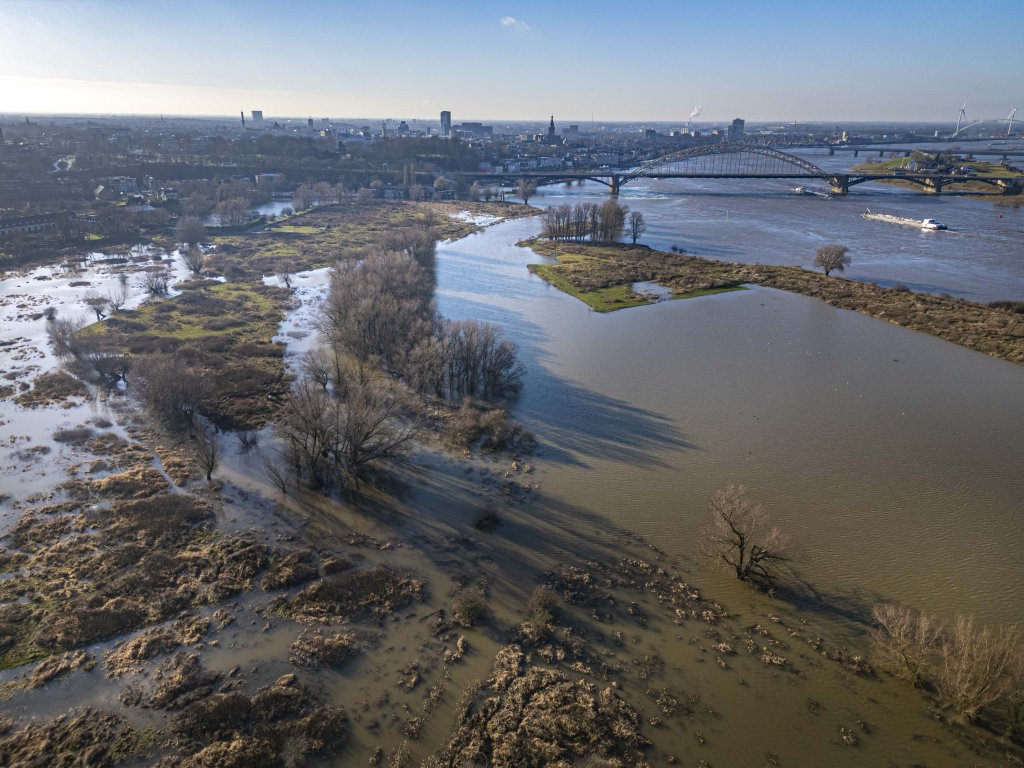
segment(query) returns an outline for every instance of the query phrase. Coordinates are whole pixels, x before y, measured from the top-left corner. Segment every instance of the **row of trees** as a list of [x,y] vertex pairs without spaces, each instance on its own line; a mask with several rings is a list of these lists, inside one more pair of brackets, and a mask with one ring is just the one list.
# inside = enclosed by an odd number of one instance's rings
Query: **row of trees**
[[524,372],[514,344],[502,338],[496,327],[475,321],[447,322],[438,316],[433,299],[436,234],[428,226],[393,229],[363,258],[340,262],[332,271],[330,288],[318,324],[326,346],[307,355],[277,430],[281,445],[281,461],[267,461],[267,475],[282,491],[295,481],[326,490],[362,480],[370,466],[400,460],[417,433],[413,391],[430,396],[457,399],[473,395],[491,399],[518,390]]
[[628,224],[633,245],[647,228],[642,212],[636,211],[630,212],[627,207],[610,198],[604,204],[581,203],[574,206],[566,205],[548,208],[541,219],[543,223],[541,236],[550,239],[580,241],[589,240],[593,242],[618,242]]

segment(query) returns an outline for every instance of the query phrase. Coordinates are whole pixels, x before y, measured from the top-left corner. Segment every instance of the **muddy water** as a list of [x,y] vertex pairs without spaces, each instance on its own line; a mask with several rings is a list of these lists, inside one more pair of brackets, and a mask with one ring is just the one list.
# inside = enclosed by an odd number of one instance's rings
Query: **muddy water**
[[[438,259],[439,307],[444,316],[497,322],[520,344],[529,372],[514,414],[539,436],[539,493],[533,504],[534,526],[502,533],[534,557],[586,556],[590,542],[619,528],[637,532],[693,568],[693,579],[747,622],[764,621],[768,611],[792,610],[795,623],[808,618],[863,653],[866,612],[876,600],[902,600],[947,618],[964,611],[988,622],[1017,622],[1024,614],[1020,554],[1024,547],[1024,369],[944,342],[799,296],[762,288],[599,315],[527,273],[525,265],[540,259],[513,244],[536,233],[536,221],[505,223],[441,248]],[[950,737],[930,723],[918,694],[890,684],[852,682],[829,669],[812,669],[803,678],[737,685],[736,676],[724,677],[668,626],[653,643],[668,663],[667,683],[698,690],[719,714],[702,723],[712,764],[754,764],[771,751],[789,764],[865,764],[904,759],[954,765],[969,759],[946,750]],[[793,607],[755,595],[711,568],[698,556],[708,494],[730,483],[743,483],[794,539],[801,597]],[[871,738],[872,750],[842,752],[836,729],[857,719],[885,726]],[[693,754],[693,733],[658,734],[656,742],[670,754]],[[826,719],[808,713],[811,698],[829,703]]]
[[522,347],[530,372],[516,413],[542,438],[543,489],[549,499],[642,533],[678,555],[695,555],[709,492],[730,483],[742,483],[769,508],[797,545],[804,577],[819,590],[861,600],[898,599],[948,615],[962,610],[994,622],[1024,617],[1024,595],[1008,587],[1024,576],[1019,557],[1024,541],[1024,400],[1024,369],[932,338],[798,296],[763,288],[599,315],[528,274],[524,265],[538,258],[511,244],[534,233],[537,225],[528,221],[503,224],[442,248],[439,260],[439,306],[446,316],[499,322]]

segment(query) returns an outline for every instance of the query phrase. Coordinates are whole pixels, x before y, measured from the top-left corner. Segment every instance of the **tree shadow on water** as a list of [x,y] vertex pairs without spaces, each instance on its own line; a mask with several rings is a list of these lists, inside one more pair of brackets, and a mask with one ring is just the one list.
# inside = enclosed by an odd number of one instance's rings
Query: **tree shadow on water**
[[598,392],[552,375],[545,369],[533,372],[529,383],[539,404],[531,403],[526,415],[542,440],[541,456],[546,459],[587,467],[587,458],[624,462],[639,467],[671,467],[659,454],[668,451],[690,451],[698,449],[670,417],[665,415]]

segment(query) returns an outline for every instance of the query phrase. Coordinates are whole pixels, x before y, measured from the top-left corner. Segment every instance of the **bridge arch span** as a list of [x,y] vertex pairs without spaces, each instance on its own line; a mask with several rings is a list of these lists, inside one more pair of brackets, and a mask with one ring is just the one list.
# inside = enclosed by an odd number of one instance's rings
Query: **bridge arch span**
[[721,143],[690,148],[645,162],[622,176],[622,183],[650,175],[670,175],[676,173],[689,176],[706,175],[711,177],[742,174],[748,176],[801,177],[828,179],[832,177],[813,163],[771,147],[742,143]]

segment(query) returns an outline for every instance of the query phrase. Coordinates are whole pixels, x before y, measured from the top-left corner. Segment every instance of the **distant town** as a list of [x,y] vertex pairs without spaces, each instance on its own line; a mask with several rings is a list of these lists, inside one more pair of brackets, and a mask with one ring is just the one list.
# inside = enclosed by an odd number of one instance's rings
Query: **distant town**
[[[256,209],[260,203],[290,199],[300,185],[340,184],[345,194],[390,199],[502,199],[501,175],[630,167],[679,150],[709,144],[744,142],[774,147],[853,147],[870,144],[908,144],[945,139],[970,147],[971,140],[997,138],[1013,131],[1012,121],[975,127],[969,132],[946,125],[816,124],[747,124],[740,117],[725,125],[691,122],[676,124],[558,122],[555,115],[540,123],[457,122],[451,111],[441,111],[438,120],[337,120],[310,117],[302,119],[267,116],[257,109],[234,118],[38,116],[0,117],[0,238],[21,237],[45,244],[47,238],[111,237],[167,228],[182,213],[222,225],[243,226],[259,217]],[[481,181],[481,176],[492,175],[495,182]]]

